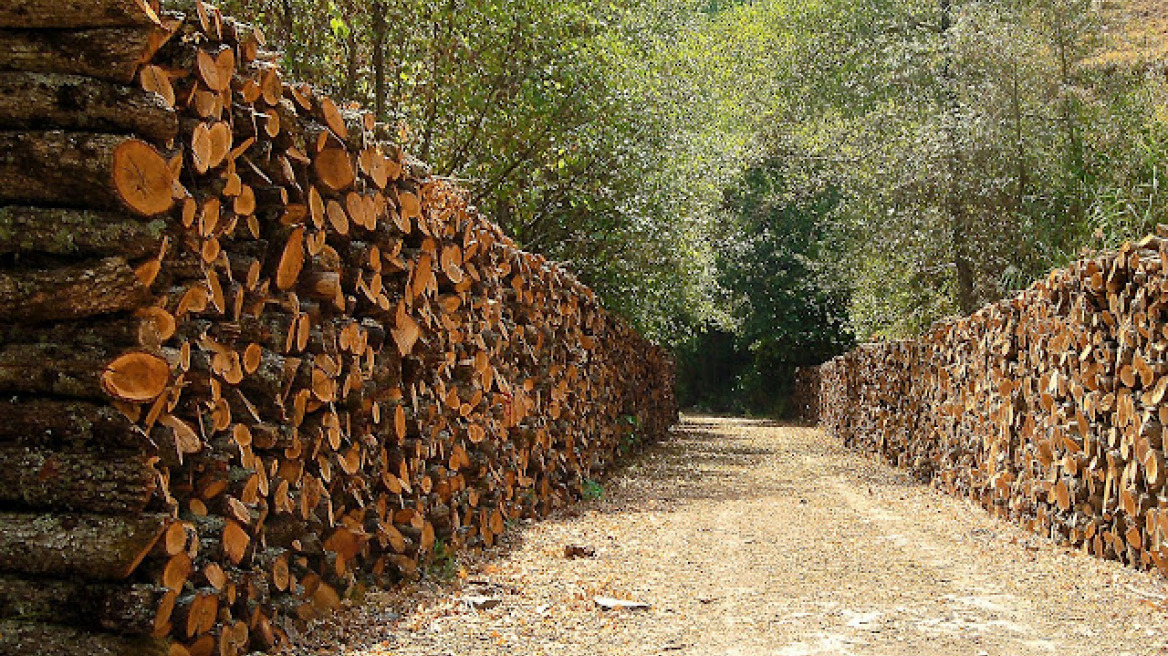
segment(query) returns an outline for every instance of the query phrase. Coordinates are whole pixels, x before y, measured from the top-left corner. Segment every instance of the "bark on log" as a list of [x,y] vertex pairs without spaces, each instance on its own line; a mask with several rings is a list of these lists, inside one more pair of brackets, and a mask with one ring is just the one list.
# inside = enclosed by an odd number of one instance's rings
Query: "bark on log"
[[86,399],[109,400],[101,384],[101,378],[108,364],[114,360],[118,354],[108,349],[76,346],[65,344],[0,344],[0,392],[20,394],[36,394]]
[[75,31],[61,30],[38,30],[0,29],[0,41],[7,46],[0,49],[0,70],[71,74],[110,80],[127,84],[132,82],[139,66],[150,58],[169,36],[168,31],[155,27],[136,28],[101,28]]
[[0,656],[27,656],[43,654],[57,656],[168,656],[168,645],[166,640],[142,637],[129,637],[89,632],[72,627],[12,621],[0,621]]
[[60,510],[112,514],[136,515],[145,509],[155,489],[158,472],[153,468],[149,457],[130,452],[102,451],[65,451],[0,445],[0,472],[6,472],[0,479],[0,505],[31,510]]
[[0,208],[0,254],[25,253],[42,253],[64,256],[93,256],[98,257],[121,256],[127,259],[136,259],[158,254],[163,238],[169,227],[169,222],[163,218],[147,221],[129,213],[114,213],[72,209],[7,206]]
[[0,28],[79,28],[159,25],[158,13],[144,0],[7,0],[0,8]]
[[0,620],[59,624],[129,635],[152,635],[169,617],[174,593],[161,586],[145,584],[122,585],[8,577],[0,577]]
[[6,395],[0,401],[0,443],[5,443],[42,447],[70,444],[107,448],[141,448],[150,442],[143,432],[120,411],[107,405],[52,399],[10,397]]
[[5,321],[38,322],[74,319],[135,309],[144,305],[149,299],[149,292],[123,257],[114,257],[102,260],[46,270],[0,272],[0,316]]
[[[81,320],[44,323],[32,325],[25,323],[0,323],[0,344],[67,344],[72,346],[130,350],[157,347],[175,335],[173,317],[157,306],[148,306],[132,313],[91,317]],[[193,339],[199,337],[183,334],[184,339]]]
[[129,209],[147,217],[164,212],[172,206],[172,175],[165,160],[147,144],[124,136],[50,131],[46,132],[0,132],[0,202],[11,204],[54,205],[60,204],[101,209]]
[[135,134],[153,142],[164,143],[177,136],[178,124],[175,112],[160,95],[137,88],[78,76],[16,72],[0,72],[0,129],[47,130],[55,129],[122,134]]
[[15,573],[25,576],[43,576],[94,581],[118,581],[126,579],[150,551],[171,520],[164,515],[144,515],[136,518],[96,515],[45,514],[27,514],[0,512],[0,571]]

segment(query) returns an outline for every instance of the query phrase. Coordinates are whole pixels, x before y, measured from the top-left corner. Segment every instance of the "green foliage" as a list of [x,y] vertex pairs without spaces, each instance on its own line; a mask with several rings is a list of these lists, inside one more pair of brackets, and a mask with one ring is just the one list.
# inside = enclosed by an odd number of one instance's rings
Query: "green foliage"
[[796,367],[817,364],[848,349],[854,343],[848,314],[849,280],[837,256],[847,236],[838,214],[843,201],[840,183],[820,174],[824,172],[801,162],[799,152],[777,153],[747,170],[726,192],[725,209],[735,235],[718,254],[719,281],[729,293],[737,330],[719,378],[701,379],[711,349],[728,346],[724,331],[715,330],[700,334],[684,353],[683,369],[692,369],[701,382],[684,390],[685,400],[723,410],[748,411],[780,415]]
[[882,1],[877,2],[766,0],[730,8],[697,27],[676,47],[716,116],[702,116],[722,148],[745,164],[718,181],[728,200],[716,267],[730,321],[710,322],[681,348],[682,400],[721,409],[782,412],[782,392],[794,364],[818,361],[847,346],[853,333],[865,339],[908,336],[949,315],[964,313],[1022,287],[1090,247],[1111,246],[1149,231],[1168,208],[1159,180],[1167,155],[1164,78],[1133,67],[1101,66],[1091,63],[1106,43],[1099,17],[1088,0]]
[[444,583],[448,583],[454,580],[458,570],[457,552],[449,546],[444,540],[436,540],[431,557],[423,569],[424,576],[428,579]]
[[782,152],[810,175],[828,171],[841,190],[838,216],[853,237],[828,256],[849,262],[852,321],[860,335],[904,336],[947,314],[966,311],[1024,285],[1044,272],[1077,256],[1083,246],[1110,245],[1148,230],[1166,206],[1157,180],[1164,161],[1164,82],[1140,69],[1095,66],[1091,59],[1106,45],[1098,16],[1088,0],[1008,0],[944,3],[903,0],[869,3],[770,0],[725,13],[700,39],[718,76],[746,84],[723,83],[724,117],[745,110],[733,123],[755,139],[754,162]]
[[[326,91],[376,109],[383,120],[397,126],[403,146],[441,175],[453,177],[469,190],[470,199],[524,247],[563,261],[642,331],[665,342],[713,305],[708,299],[712,275],[707,216],[691,210],[693,194],[675,174],[676,162],[665,156],[674,137],[672,124],[650,96],[658,91],[643,62],[656,60],[660,34],[639,32],[634,26],[653,17],[644,2],[573,0],[229,0],[227,6],[264,24],[267,32],[286,53],[284,63],[296,77],[320,83]],[[677,10],[676,20],[694,10]],[[323,16],[330,29],[320,29]]]
[[733,295],[740,336],[758,361],[796,365],[815,364],[852,346],[846,305],[851,292],[837,255],[845,235],[836,215],[842,201],[842,190],[836,180],[815,178],[816,171],[798,162],[799,152],[777,154],[746,171],[736,185],[727,190],[726,205],[741,236],[719,253],[720,280]]
[[565,262],[639,329],[679,350],[681,400],[726,409],[778,412],[792,367],[819,362],[860,339],[901,337],[1010,293],[1092,247],[1111,246],[1149,230],[1168,210],[1160,179],[1168,156],[1168,93],[1163,76],[1134,65],[1106,63],[1107,32],[1091,0],[228,0],[227,6],[263,23],[294,74],[371,107],[397,127],[405,148],[468,187],[472,200],[527,248]]
[[597,500],[603,497],[605,492],[603,485],[597,481],[590,479],[586,479],[582,484],[581,488],[583,499],[587,501],[592,501]]

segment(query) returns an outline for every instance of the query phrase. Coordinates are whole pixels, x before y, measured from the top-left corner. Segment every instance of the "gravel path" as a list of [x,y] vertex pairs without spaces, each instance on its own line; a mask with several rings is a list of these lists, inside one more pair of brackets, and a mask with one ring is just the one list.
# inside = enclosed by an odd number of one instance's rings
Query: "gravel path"
[[[915,483],[898,471],[845,450],[816,430],[758,421],[689,417],[674,438],[647,451],[605,484],[605,496],[551,519],[512,530],[505,546],[464,560],[453,582],[370,595],[366,604],[309,633],[291,653],[358,656],[453,656],[498,654],[619,655],[982,655],[1022,656],[1032,654],[1112,656],[1168,653],[1168,586],[1163,578],[1072,552],[987,516],[981,509]],[[649,603],[649,610],[600,610],[593,601],[597,595]],[[594,558],[564,558],[567,544],[594,547]]]

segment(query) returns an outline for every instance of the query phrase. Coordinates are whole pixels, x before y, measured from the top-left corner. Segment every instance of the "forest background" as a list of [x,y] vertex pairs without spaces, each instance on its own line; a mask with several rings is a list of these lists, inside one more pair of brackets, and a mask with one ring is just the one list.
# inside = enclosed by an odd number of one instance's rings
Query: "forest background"
[[228,0],[224,7],[261,25],[295,77],[316,82],[331,94],[372,109],[396,129],[404,149],[465,186],[471,200],[526,248],[564,262],[641,331],[678,353],[680,401],[709,410],[783,414],[793,368],[821,362],[862,340],[909,337],[939,318],[971,312],[1092,249],[1112,247],[1165,221],[1168,200],[1161,182],[1168,160],[1168,7],[1154,0]]

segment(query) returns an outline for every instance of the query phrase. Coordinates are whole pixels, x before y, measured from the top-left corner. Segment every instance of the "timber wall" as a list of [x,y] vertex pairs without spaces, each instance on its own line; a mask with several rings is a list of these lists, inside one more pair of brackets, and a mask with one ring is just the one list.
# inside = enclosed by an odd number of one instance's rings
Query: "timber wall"
[[1100,557],[1120,560],[1135,567],[1168,569],[1168,490],[1165,486],[1168,413],[1168,243],[1154,236],[1056,271],[1017,296],[985,307],[968,318],[937,325],[916,340],[866,344],[821,366],[821,426],[850,447],[881,456],[950,493],[971,498],[996,515]]
[[820,371],[818,366],[798,367],[794,373],[790,397],[792,406],[791,411],[792,417],[800,421],[814,424],[818,423],[819,416]]
[[186,14],[142,0],[11,0],[0,12],[0,472],[0,653],[232,655],[273,648],[290,633],[365,588],[413,577],[440,549],[488,547],[515,518],[543,515],[573,500],[629,446],[662,437],[677,418],[671,357],[601,307],[593,293],[556,264],[521,250],[465,201],[462,191],[434,177],[388,142],[386,127],[282,76],[259,31],[196,2],[181,2]]

